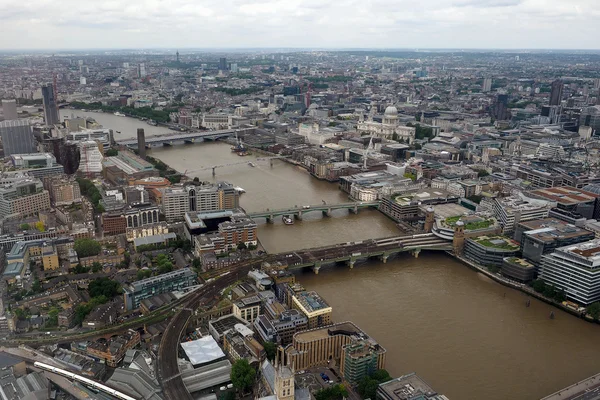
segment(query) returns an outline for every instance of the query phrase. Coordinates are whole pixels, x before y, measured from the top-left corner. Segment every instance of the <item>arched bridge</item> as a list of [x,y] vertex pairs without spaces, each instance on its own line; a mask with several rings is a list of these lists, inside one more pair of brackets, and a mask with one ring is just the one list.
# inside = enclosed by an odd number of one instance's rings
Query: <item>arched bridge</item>
[[[219,139],[233,136],[237,133],[241,133],[252,130],[254,128],[245,128],[241,129],[233,129],[209,131],[203,131],[184,133],[178,133],[165,135],[151,136],[145,137],[145,143],[147,147],[170,146],[180,144],[200,142],[208,140],[213,141]],[[138,144],[136,138],[131,139],[116,140],[116,144],[136,148]]]
[[421,250],[449,251],[453,249],[451,241],[440,238],[430,233],[413,235],[345,243],[321,248],[309,249],[277,256],[285,258],[279,260],[286,263],[289,269],[295,269],[307,267],[313,267],[314,272],[318,273],[323,264],[346,262],[352,269],[356,261],[378,257],[383,263],[387,262],[388,258],[402,252],[409,252],[417,258]]
[[260,212],[248,213],[248,216],[255,219],[260,218],[266,218],[267,222],[272,223],[275,217],[286,215],[294,216],[295,219],[301,220],[304,214],[312,212],[320,212],[326,216],[330,216],[333,210],[345,209],[357,214],[359,209],[368,208],[379,208],[379,202],[351,202],[353,203],[329,204],[312,205],[300,206],[295,206],[291,208],[274,210],[267,210]]

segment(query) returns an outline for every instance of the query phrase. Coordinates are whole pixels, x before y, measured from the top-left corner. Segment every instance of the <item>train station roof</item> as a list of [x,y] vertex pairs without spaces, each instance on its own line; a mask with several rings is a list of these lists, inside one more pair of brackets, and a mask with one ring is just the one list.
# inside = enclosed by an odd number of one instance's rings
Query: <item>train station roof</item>
[[181,343],[181,345],[192,365],[198,365],[207,363],[225,357],[225,355],[217,343],[212,336],[208,336],[195,340]]

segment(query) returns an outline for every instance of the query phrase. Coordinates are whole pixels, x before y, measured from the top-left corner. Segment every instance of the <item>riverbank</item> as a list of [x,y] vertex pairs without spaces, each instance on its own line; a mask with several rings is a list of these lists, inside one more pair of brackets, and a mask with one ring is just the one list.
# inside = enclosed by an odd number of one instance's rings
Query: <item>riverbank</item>
[[456,255],[452,252],[448,251],[447,254],[458,261],[475,271],[483,274],[496,282],[501,284],[504,286],[514,289],[533,297],[543,302],[553,306],[572,315],[591,323],[598,323],[598,321],[588,317],[584,314],[578,312],[539,293],[534,290],[526,284],[518,283],[505,278],[498,274],[492,273],[484,267],[480,266],[472,261],[460,256]]

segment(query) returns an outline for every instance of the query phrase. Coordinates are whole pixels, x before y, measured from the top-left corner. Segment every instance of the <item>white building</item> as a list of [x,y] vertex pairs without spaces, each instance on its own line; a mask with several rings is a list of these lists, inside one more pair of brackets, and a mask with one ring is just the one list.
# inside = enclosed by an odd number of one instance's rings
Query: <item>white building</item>
[[548,217],[549,209],[557,203],[553,203],[541,200],[531,199],[521,195],[493,199],[492,206],[495,217],[501,225],[503,229],[503,233],[506,235],[513,233],[517,224],[523,221],[545,218]]
[[218,130],[229,129],[231,122],[231,118],[230,120],[231,115],[225,114],[205,114],[202,118],[201,126],[208,129],[214,130]]
[[482,88],[482,92],[485,93],[490,92],[492,87],[492,79],[490,78],[485,78],[483,84]]
[[595,239],[590,241],[558,248],[553,252],[542,257],[539,277],[547,283],[564,290],[568,298],[582,305],[587,305],[600,300],[600,239]]
[[415,136],[415,127],[399,126],[398,111],[395,106],[390,106],[385,109],[382,123],[373,121],[372,116],[369,116],[368,120],[364,122],[364,116],[361,115],[357,126],[357,131],[363,133],[368,133],[378,137],[390,139],[394,138],[394,134],[396,134],[398,139],[410,144],[414,142]]

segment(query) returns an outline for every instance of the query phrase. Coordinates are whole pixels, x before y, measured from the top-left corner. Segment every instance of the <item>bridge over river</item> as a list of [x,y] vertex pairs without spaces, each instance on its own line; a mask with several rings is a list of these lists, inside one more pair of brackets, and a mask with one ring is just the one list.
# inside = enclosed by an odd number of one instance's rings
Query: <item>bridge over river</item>
[[[233,136],[237,133],[238,134],[253,130],[255,128],[242,128],[238,129],[232,129],[209,131],[202,131],[183,133],[177,133],[165,135],[151,136],[145,138],[146,147],[172,146],[179,144],[193,143],[205,141],[212,141]],[[138,147],[137,139],[130,139],[118,140],[115,142],[119,145],[136,148]]]
[[290,270],[308,267],[312,267],[317,275],[322,265],[344,262],[352,269],[357,261],[378,258],[385,264],[389,257],[405,252],[409,252],[416,258],[422,250],[449,251],[453,249],[451,241],[440,238],[430,233],[413,235],[346,243],[337,245],[288,253],[283,256],[278,254],[279,260],[285,263]]
[[369,208],[379,208],[379,202],[350,202],[352,203],[330,204],[311,205],[299,206],[295,206],[292,208],[273,210],[267,210],[259,212],[248,213],[248,216],[254,219],[265,218],[267,222],[272,223],[275,217],[286,215],[294,216],[295,219],[302,220],[303,214],[314,212],[320,212],[326,216],[330,216],[333,210],[346,209],[353,213],[358,213],[358,209]]

